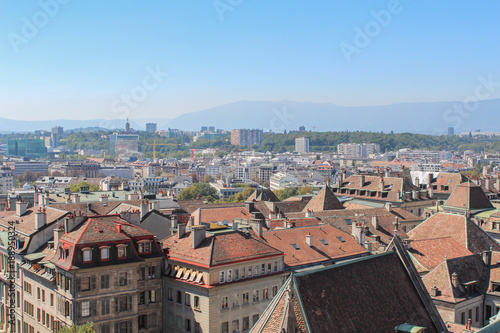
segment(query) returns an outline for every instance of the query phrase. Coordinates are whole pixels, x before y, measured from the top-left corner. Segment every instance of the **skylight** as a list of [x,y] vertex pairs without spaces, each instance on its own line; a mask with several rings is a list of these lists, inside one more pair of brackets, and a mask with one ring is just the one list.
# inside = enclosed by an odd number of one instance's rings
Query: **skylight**
[[337,237],[341,242],[345,242],[345,241],[341,236],[337,236]]
[[297,244],[293,243],[291,243],[291,245],[295,250],[299,250],[300,249]]
[[321,239],[320,238],[320,242],[324,244],[324,245],[328,245],[329,244],[325,241],[327,240]]
[[345,220],[347,224],[348,225],[352,225],[352,220],[350,219],[345,219]]

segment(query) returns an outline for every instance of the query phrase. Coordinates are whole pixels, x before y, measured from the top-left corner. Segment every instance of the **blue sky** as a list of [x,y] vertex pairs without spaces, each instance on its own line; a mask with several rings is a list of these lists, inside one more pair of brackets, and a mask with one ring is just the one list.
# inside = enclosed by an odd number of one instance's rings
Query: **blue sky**
[[[473,93],[480,77],[492,76],[494,81],[500,81],[500,45],[497,39],[500,27],[498,2],[442,1],[392,1],[319,0],[314,2],[296,1],[216,0],[106,1],[48,0],[36,1],[0,0],[0,117],[15,119],[70,119],[121,118],[126,104],[129,118],[172,118],[181,114],[241,100],[285,100],[334,103],[340,105],[378,105],[391,103],[462,100]],[[388,14],[380,24],[375,18],[374,12]],[[489,98],[500,98],[500,89],[496,89]],[[345,47],[356,52],[345,57]],[[367,36],[360,44],[359,30]],[[155,81],[150,73],[160,72]]]

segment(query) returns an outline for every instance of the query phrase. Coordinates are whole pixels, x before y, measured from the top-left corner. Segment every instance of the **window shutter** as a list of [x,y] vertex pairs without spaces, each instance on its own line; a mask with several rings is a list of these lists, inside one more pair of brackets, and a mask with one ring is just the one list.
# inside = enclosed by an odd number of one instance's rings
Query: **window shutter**
[[93,300],[95,301],[91,301],[91,314],[92,316],[96,316],[97,314],[97,301]]
[[118,313],[119,311],[119,306],[118,299],[116,296],[114,299],[115,309],[115,313]]
[[80,278],[75,278],[76,289],[79,293],[81,291],[81,287],[80,284],[81,286],[80,282]]
[[92,276],[91,277],[91,289],[94,290],[96,289],[96,276],[94,275]]

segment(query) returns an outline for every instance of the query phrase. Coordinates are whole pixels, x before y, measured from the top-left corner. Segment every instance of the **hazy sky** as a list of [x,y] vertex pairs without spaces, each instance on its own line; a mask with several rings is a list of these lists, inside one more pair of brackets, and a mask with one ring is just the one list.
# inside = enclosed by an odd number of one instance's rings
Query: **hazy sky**
[[[480,75],[500,82],[499,2],[441,1],[388,1],[320,0],[316,1],[198,0],[115,0],[44,0],[38,1],[0,0],[0,117],[15,119],[70,119],[121,118],[125,114],[133,119],[151,117],[171,118],[184,113],[242,100],[285,100],[335,103],[339,105],[376,105],[404,102],[461,100],[473,94]],[[500,98],[498,88],[489,97]]]

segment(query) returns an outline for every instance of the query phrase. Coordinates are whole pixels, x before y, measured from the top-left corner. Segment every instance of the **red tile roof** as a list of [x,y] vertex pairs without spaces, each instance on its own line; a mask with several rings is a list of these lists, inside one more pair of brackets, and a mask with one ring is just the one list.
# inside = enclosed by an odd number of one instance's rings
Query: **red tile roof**
[[314,197],[310,200],[308,204],[304,207],[303,211],[322,211],[329,210],[344,209],[344,207],[339,201],[335,195],[332,191],[329,186],[324,186],[322,190]]
[[206,223],[214,223],[226,221],[231,222],[235,219],[250,219],[252,216],[245,207],[244,205],[241,205],[237,207],[229,207],[211,208],[210,206],[206,208],[200,208],[192,213],[191,216],[193,216],[195,225]]
[[450,207],[462,209],[474,210],[479,209],[493,209],[493,206],[484,193],[480,186],[476,185],[471,182],[468,182],[457,185],[448,199],[445,204],[445,206]]

